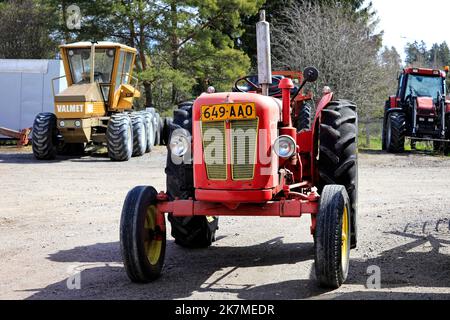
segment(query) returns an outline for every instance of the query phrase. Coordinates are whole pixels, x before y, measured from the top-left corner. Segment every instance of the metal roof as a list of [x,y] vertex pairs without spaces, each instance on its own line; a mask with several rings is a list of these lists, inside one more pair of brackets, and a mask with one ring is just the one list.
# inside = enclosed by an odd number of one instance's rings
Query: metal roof
[[[119,43],[105,41],[101,41],[95,44],[95,46],[99,48],[106,48],[117,47],[128,50],[136,52],[136,49]],[[78,42],[69,44],[61,45],[60,48],[80,48],[91,47],[92,43],[87,41],[83,42]]]

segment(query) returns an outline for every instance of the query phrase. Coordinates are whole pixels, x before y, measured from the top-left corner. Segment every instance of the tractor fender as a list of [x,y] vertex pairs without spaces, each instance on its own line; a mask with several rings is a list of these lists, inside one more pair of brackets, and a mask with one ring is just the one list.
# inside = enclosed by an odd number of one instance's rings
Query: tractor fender
[[314,140],[314,138],[316,134],[316,130],[317,130],[321,115],[324,108],[332,101],[334,94],[335,93],[331,92],[326,94],[325,94],[321,99],[317,107],[315,116],[312,128],[313,132],[312,136]]

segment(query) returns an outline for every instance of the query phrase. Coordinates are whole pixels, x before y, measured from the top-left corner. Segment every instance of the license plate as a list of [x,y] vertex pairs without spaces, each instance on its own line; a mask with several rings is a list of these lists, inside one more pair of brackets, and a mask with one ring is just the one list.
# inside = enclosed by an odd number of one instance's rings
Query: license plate
[[217,121],[236,120],[250,120],[256,118],[256,112],[255,103],[244,103],[240,104],[221,104],[205,106],[202,106],[202,121],[207,122]]

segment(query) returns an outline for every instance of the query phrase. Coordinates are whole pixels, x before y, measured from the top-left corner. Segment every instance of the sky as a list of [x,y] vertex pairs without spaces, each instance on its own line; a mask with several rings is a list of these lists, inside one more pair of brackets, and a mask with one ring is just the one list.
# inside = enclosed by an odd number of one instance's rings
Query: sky
[[389,47],[394,46],[401,55],[405,59],[404,48],[407,42],[424,40],[429,49],[433,43],[441,43],[445,41],[450,44],[450,28],[448,23],[450,15],[450,1],[446,0],[365,0],[372,3],[375,10],[380,21],[379,25],[379,29],[384,31],[384,45]]

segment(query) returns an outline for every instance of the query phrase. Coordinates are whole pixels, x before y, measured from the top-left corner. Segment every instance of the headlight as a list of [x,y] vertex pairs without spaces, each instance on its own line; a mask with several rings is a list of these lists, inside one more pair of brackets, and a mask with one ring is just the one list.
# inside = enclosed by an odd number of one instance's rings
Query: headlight
[[296,143],[294,139],[292,137],[284,135],[277,138],[275,142],[273,147],[274,151],[280,158],[287,159],[291,158],[295,153],[296,151]]
[[191,136],[187,130],[182,129],[178,129],[173,132],[171,137],[169,146],[172,153],[176,156],[181,157],[185,155],[189,150],[191,147]]
[[65,122],[64,121],[60,121],[59,125],[60,125],[61,128],[64,128],[65,126]]
[[77,120],[76,122],[75,120],[75,126],[78,128],[82,127],[81,126],[81,121]]

